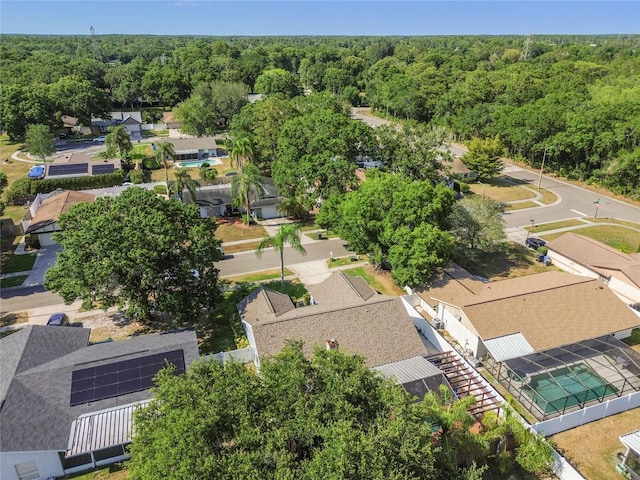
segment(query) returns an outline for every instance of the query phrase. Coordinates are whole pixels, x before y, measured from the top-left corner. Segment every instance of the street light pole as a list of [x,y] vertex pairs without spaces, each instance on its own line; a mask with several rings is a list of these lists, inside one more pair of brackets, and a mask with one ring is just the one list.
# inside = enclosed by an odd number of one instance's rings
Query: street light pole
[[[535,220],[534,219],[530,219],[532,230],[534,227]],[[530,238],[529,237],[530,232],[531,231],[527,230],[527,234],[526,239]]]
[[543,173],[544,165],[546,157],[547,149],[547,147],[545,146],[542,163],[539,176],[538,183],[537,187],[540,189],[541,188],[541,184]]

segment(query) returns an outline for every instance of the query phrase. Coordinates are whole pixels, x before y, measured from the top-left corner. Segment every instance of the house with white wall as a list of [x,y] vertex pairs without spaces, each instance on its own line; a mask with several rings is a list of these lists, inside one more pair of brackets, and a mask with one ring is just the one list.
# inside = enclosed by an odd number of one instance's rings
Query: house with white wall
[[548,253],[554,265],[569,273],[599,279],[603,282],[624,302],[629,305],[640,303],[640,253],[633,253],[627,254],[588,237],[569,232],[547,243]]
[[121,341],[89,344],[90,329],[83,328],[30,325],[0,340],[0,477],[4,480],[19,480],[57,477],[128,459],[126,447],[132,440],[132,413],[151,398],[152,377],[169,362],[174,365],[176,374],[184,371],[199,355],[195,330],[141,336]]

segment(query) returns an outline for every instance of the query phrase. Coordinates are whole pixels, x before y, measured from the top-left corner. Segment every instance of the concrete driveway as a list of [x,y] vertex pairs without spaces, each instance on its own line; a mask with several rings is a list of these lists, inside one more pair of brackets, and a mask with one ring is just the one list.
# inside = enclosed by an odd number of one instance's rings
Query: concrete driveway
[[61,250],[61,246],[58,245],[54,246],[50,246],[42,247],[38,250],[36,259],[33,268],[30,272],[28,277],[23,284],[23,286],[27,286],[40,285],[44,284],[44,276],[47,270],[55,265],[57,261],[57,255]]

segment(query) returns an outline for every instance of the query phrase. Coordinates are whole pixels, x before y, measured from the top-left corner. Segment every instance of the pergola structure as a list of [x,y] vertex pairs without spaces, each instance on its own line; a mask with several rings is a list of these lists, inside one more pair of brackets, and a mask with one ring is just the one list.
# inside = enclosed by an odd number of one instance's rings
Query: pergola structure
[[497,359],[489,354],[486,363],[486,368],[524,407],[540,421],[575,411],[590,405],[601,403],[606,399],[623,396],[640,390],[640,354],[613,336],[609,335],[508,359]]

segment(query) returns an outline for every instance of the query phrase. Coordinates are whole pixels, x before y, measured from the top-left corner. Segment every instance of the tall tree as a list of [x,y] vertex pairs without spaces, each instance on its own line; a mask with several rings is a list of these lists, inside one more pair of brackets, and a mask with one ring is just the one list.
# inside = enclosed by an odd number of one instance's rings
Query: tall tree
[[136,434],[131,447],[132,459],[126,464],[131,480],[154,478],[178,479],[199,478],[235,479],[239,477],[255,479],[310,478],[433,480],[446,477],[433,466],[439,449],[433,446],[433,434],[421,404],[365,366],[363,358],[344,354],[339,350],[315,349],[312,358],[306,358],[301,344],[291,342],[275,357],[262,360],[259,375],[237,363],[197,362],[182,376],[174,376],[165,369],[157,376],[158,388],[149,405],[137,411],[134,418]]
[[169,142],[160,142],[155,145],[155,157],[159,164],[163,166],[165,174],[165,179],[167,190],[167,195],[169,195],[169,188],[168,165],[168,161],[174,161],[176,157],[174,145]]
[[276,235],[264,237],[256,248],[256,255],[259,259],[266,248],[272,247],[279,252],[281,267],[281,291],[284,292],[284,247],[288,244],[298,252],[303,255],[306,255],[306,251],[301,243],[300,236],[300,227],[295,224],[281,224]]
[[501,209],[493,200],[476,196],[467,196],[456,203],[451,214],[452,233],[456,240],[456,246],[465,253],[474,255],[476,251],[492,251],[505,239],[504,222]]
[[245,136],[233,138],[231,148],[228,152],[231,164],[237,168],[239,173],[242,173],[245,166],[253,160],[253,150],[250,138]]
[[133,148],[130,136],[128,131],[124,125],[119,125],[115,126],[109,127],[109,132],[106,137],[107,152],[115,152],[117,150],[121,158],[128,157]]
[[232,180],[231,193],[235,203],[239,206],[243,206],[245,210],[244,219],[246,225],[250,223],[251,214],[250,207],[250,200],[251,196],[257,197],[264,194],[264,188],[262,185],[262,177],[257,167],[253,164],[248,164],[244,169],[241,174],[234,176]]
[[46,272],[45,283],[48,289],[58,292],[68,304],[80,298],[86,306],[97,305],[104,309],[114,306],[127,306],[127,314],[146,322],[154,314],[167,314],[179,324],[189,324],[200,315],[202,308],[212,308],[217,302],[219,291],[217,286],[218,272],[213,263],[220,258],[219,243],[212,233],[217,228],[214,220],[200,218],[197,205],[165,200],[151,191],[139,188],[129,188],[116,197],[101,197],[90,203],[82,203],[72,206],[59,220],[62,230],[54,235],[63,248],[56,265]]
[[468,152],[462,156],[462,160],[468,168],[476,172],[481,179],[490,179],[500,175],[504,167],[503,157],[505,152],[505,148],[499,136],[495,136],[497,137],[484,139],[475,138],[468,144]]
[[[8,180],[6,175],[4,172],[0,172],[0,199],[1,199],[5,189],[7,188],[8,184]],[[4,214],[5,206],[5,205],[4,201],[0,200],[0,217]]]
[[46,163],[46,159],[56,151],[55,146],[55,141],[50,129],[47,125],[39,124],[28,125],[25,140],[25,146],[29,153],[38,158],[44,163]]

